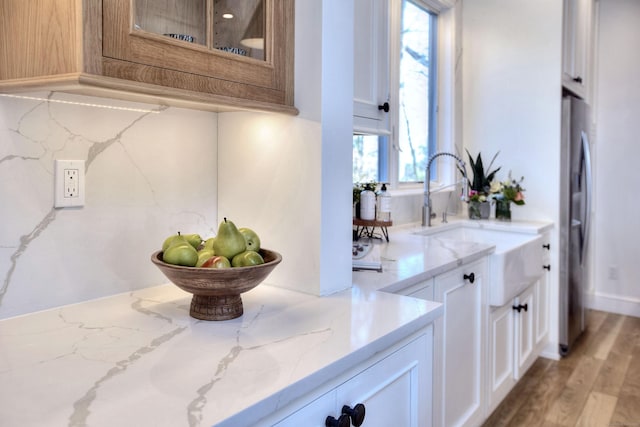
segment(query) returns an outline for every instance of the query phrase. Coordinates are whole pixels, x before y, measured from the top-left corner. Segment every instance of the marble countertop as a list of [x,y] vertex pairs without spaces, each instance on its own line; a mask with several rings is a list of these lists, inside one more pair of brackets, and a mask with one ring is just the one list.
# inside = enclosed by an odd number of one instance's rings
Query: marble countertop
[[439,239],[428,239],[429,235],[461,226],[529,234],[540,234],[550,230],[553,226],[551,222],[533,221],[520,221],[506,222],[491,220],[474,221],[453,217],[445,224],[436,221],[431,228],[425,228],[418,225],[408,225],[389,229],[390,241],[373,240],[378,247],[383,268],[382,273],[371,271],[353,272],[353,285],[389,292],[396,292],[459,266],[473,261],[493,252],[495,246],[474,242],[456,242]]
[[[0,419],[3,426],[54,426],[111,426],[115,425],[172,426],[250,425],[263,414],[271,413],[326,380],[339,374],[431,322],[441,313],[439,304],[357,288],[327,297],[318,297],[262,285],[243,295],[244,316],[224,322],[199,321],[188,316],[190,296],[171,284],[0,321]],[[242,411],[242,424],[221,423],[226,419]]]
[[286,290],[264,284],[243,295],[244,316],[224,322],[199,321],[188,316],[191,295],[170,284],[12,318],[0,321],[0,418],[3,426],[103,426],[122,425],[151,426],[227,426],[252,425],[265,414],[274,412],[321,384],[426,326],[442,314],[441,304],[383,292],[408,286],[491,252],[494,247],[484,244],[433,245],[428,238],[414,234],[414,229],[407,227],[393,230],[389,243],[380,244],[384,272],[355,272],[353,289],[324,297],[319,297]]

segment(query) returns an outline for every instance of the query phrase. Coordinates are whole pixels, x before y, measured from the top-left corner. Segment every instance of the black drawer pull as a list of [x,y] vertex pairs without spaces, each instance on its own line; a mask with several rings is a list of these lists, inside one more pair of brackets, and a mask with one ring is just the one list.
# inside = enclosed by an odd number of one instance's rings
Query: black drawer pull
[[353,409],[345,404],[342,408],[342,414],[348,415],[351,419],[351,424],[355,427],[359,427],[363,424],[365,416],[365,406],[361,403],[357,403]]
[[466,280],[467,280],[471,283],[474,283],[475,279],[475,275],[473,272],[468,275],[466,274],[463,275],[463,279]]
[[524,305],[521,304],[517,306],[512,306],[513,310],[517,310],[519,314],[523,308],[526,313],[528,310],[528,304],[524,304]]
[[337,419],[332,416],[328,416],[325,421],[325,427],[350,427],[350,419],[348,415],[343,414]]
[[551,270],[551,266],[549,265],[545,265],[544,264],[543,269],[547,269],[545,270],[549,271]]
[[550,244],[544,244],[541,246],[545,249],[550,250]]
[[378,109],[384,111],[386,113],[388,113],[390,109],[390,106],[388,102],[386,102],[383,104],[378,106]]

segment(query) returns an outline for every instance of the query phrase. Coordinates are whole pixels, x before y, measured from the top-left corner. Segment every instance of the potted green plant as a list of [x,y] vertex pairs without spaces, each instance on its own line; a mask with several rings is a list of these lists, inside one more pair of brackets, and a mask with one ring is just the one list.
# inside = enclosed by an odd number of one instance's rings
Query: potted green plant
[[488,198],[491,191],[491,184],[496,174],[501,169],[499,166],[495,169],[491,170],[493,164],[499,153],[498,151],[493,157],[486,170],[480,152],[477,156],[475,161],[467,149],[466,151],[469,159],[469,163],[472,175],[472,177],[464,171],[469,183],[469,219],[485,219],[489,218],[490,212],[490,204]]

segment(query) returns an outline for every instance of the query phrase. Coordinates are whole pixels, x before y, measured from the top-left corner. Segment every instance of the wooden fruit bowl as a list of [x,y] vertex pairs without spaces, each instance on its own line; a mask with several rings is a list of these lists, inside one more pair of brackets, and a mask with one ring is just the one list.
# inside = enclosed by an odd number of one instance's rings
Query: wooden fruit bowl
[[190,310],[190,315],[195,318],[203,320],[227,320],[239,317],[243,314],[242,300],[240,294],[249,291],[262,282],[282,259],[280,253],[263,248],[259,252],[266,263],[254,266],[219,269],[213,268],[202,268],[179,266],[165,263],[162,258],[162,251],[158,251],[152,254],[151,260],[172,283],[185,291],[193,294]]

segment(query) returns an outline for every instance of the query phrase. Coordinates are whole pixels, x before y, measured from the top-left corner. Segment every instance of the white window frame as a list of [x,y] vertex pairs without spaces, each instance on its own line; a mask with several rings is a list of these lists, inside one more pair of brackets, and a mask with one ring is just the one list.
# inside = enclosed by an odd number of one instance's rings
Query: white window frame
[[[447,151],[462,155],[461,141],[456,145],[461,128],[459,117],[461,111],[456,102],[456,93],[461,93],[461,70],[456,70],[456,62],[459,61],[461,50],[461,38],[460,29],[455,26],[460,19],[460,6],[454,8],[456,0],[412,0],[437,14],[437,58],[436,133],[436,141],[437,151]],[[397,107],[391,110],[391,133],[388,146],[389,174],[391,193],[423,193],[424,183],[400,183],[398,179],[398,137],[397,128],[399,120],[399,72],[401,41],[400,37],[402,0],[391,0],[390,9],[390,104]],[[455,183],[456,168],[439,166],[437,179],[431,183],[432,190]]]

